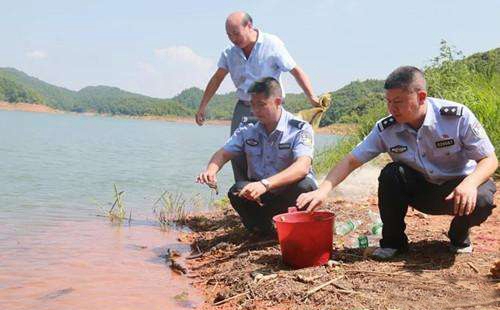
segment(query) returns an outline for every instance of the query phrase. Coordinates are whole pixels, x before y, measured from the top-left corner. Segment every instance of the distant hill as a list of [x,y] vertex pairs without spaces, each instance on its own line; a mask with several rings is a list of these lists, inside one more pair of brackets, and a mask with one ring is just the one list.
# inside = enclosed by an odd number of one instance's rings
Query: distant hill
[[[129,92],[120,89],[116,87],[102,86],[91,86],[75,91],[53,85],[45,82],[13,68],[0,68],[0,100],[11,102],[41,103],[56,109],[77,112],[92,112],[112,114],[139,115],[151,115],[194,116],[204,91],[195,87],[186,89],[171,99],[160,99]],[[363,81],[354,81],[332,93],[333,103],[322,121],[321,126],[342,122],[354,122],[370,108],[383,102],[383,80],[368,79]],[[499,59],[500,49],[495,49],[487,52],[475,54],[463,60],[469,66],[487,75],[496,76],[500,69]],[[208,106],[207,117],[211,119],[230,119],[237,99],[235,91],[227,94],[215,95]],[[303,94],[287,94],[285,101],[286,107],[289,111],[294,112],[311,107]]]
[[77,92],[53,85],[45,82],[13,68],[0,68],[0,100],[11,102],[41,103],[56,109],[67,111],[82,112],[91,112],[115,114],[136,115],[164,115],[187,116],[192,115],[193,111],[181,103],[168,99],[159,99],[124,91],[116,87],[98,86],[86,87]]

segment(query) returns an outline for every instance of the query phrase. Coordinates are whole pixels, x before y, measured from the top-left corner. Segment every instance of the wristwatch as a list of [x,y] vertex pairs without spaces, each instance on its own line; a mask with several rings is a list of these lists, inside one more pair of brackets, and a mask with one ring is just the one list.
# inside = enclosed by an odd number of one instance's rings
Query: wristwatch
[[262,179],[261,178],[260,183],[264,185],[266,189],[266,191],[269,191],[270,189],[270,184],[268,180],[266,179]]

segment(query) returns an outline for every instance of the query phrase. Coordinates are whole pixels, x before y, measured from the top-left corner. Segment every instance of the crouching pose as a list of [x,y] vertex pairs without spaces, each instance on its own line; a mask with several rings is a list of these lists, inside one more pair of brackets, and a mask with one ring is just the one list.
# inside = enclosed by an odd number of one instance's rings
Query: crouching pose
[[232,206],[239,214],[244,225],[249,231],[267,234],[273,232],[272,217],[277,214],[287,212],[287,208],[295,205],[296,200],[300,194],[311,191],[317,188],[311,167],[314,141],[312,126],[296,118],[282,107],[282,93],[280,85],[276,79],[269,77],[256,82],[248,89],[251,96],[251,107],[256,120],[247,120],[242,123],[223,147],[213,155],[205,171],[198,176],[197,182],[212,185],[216,184],[216,175],[223,165],[236,156],[245,155],[247,163],[247,171],[246,180],[237,181],[230,189],[228,195]]
[[323,204],[329,191],[340,183],[354,170],[383,152],[388,152],[393,161],[383,168],[379,176],[378,203],[383,226],[381,245],[373,252],[374,258],[387,259],[407,249],[408,241],[405,231],[405,216],[409,205],[426,214],[453,216],[448,233],[450,240],[450,251],[457,253],[472,253],[472,246],[469,236],[469,229],[484,222],[492,214],[495,185],[490,177],[499,165],[492,145],[482,126],[471,111],[462,104],[444,100],[427,97],[425,80],[422,71],[414,67],[400,67],[391,73],[385,82],[386,98],[389,111],[391,115],[378,121],[365,139],[331,171],[318,190],[301,195],[296,202],[299,207],[309,204],[308,210],[313,210]]

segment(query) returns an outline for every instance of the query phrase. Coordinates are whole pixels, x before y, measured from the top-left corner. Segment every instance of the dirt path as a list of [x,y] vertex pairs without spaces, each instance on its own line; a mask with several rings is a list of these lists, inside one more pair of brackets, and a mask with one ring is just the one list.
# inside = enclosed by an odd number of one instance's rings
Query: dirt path
[[[234,212],[229,208],[208,214],[190,217],[189,225],[194,232],[182,235],[182,240],[192,243],[194,249],[200,249],[204,256],[188,260],[193,284],[204,292],[206,299],[203,309],[329,309],[441,309],[462,307],[466,308],[497,309],[500,304],[500,280],[491,278],[490,269],[494,262],[500,259],[500,208],[496,208],[486,223],[473,229],[472,237],[475,247],[474,255],[454,255],[447,252],[449,241],[445,235],[450,221],[448,216],[425,216],[421,213],[410,211],[406,219],[408,236],[411,241],[410,251],[389,262],[377,262],[368,257],[373,248],[353,249],[348,246],[358,234],[369,233],[367,210],[377,211],[376,180],[380,168],[366,166],[348,179],[333,193],[328,205],[340,221],[354,218],[363,220],[363,224],[352,233],[344,237],[335,236],[332,257],[335,265],[293,270],[282,263],[279,245],[272,239],[259,239],[246,233]],[[495,196],[496,203],[500,206],[500,194]]]

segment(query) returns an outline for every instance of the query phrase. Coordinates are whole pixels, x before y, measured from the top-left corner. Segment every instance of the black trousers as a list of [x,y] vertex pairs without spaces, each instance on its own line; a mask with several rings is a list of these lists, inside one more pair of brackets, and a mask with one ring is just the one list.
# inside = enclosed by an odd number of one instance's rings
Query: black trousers
[[476,206],[472,214],[460,216],[453,214],[453,200],[445,201],[445,199],[466,176],[456,178],[439,185],[428,182],[422,174],[403,164],[393,162],[384,167],[379,177],[379,185],[378,194],[380,215],[383,223],[382,238],[380,242],[381,247],[387,247],[405,250],[408,246],[408,239],[404,232],[406,227],[404,219],[409,205],[424,213],[434,215],[453,215],[448,235],[452,244],[458,247],[464,247],[470,245],[469,234],[469,229],[482,223],[490,216],[495,205],[493,203],[493,196],[496,190],[494,182],[489,180],[480,185],[478,189]]
[[[251,108],[249,104],[239,100],[236,104],[234,110],[231,125],[230,132],[230,136],[232,136],[235,130],[238,128],[244,117],[252,117],[253,115]],[[247,164],[246,159],[244,153],[232,159],[231,162],[235,182],[242,181],[247,179]]]
[[261,207],[258,203],[236,195],[242,188],[251,181],[240,181],[235,183],[230,189],[228,195],[231,204],[240,216],[243,223],[247,230],[252,231],[258,231],[266,233],[272,232],[274,229],[272,221],[272,217],[278,214],[287,212],[289,207],[295,206],[296,200],[300,194],[317,189],[316,183],[311,179],[307,177],[298,182],[287,186],[276,193],[267,192],[260,197],[263,205]]

